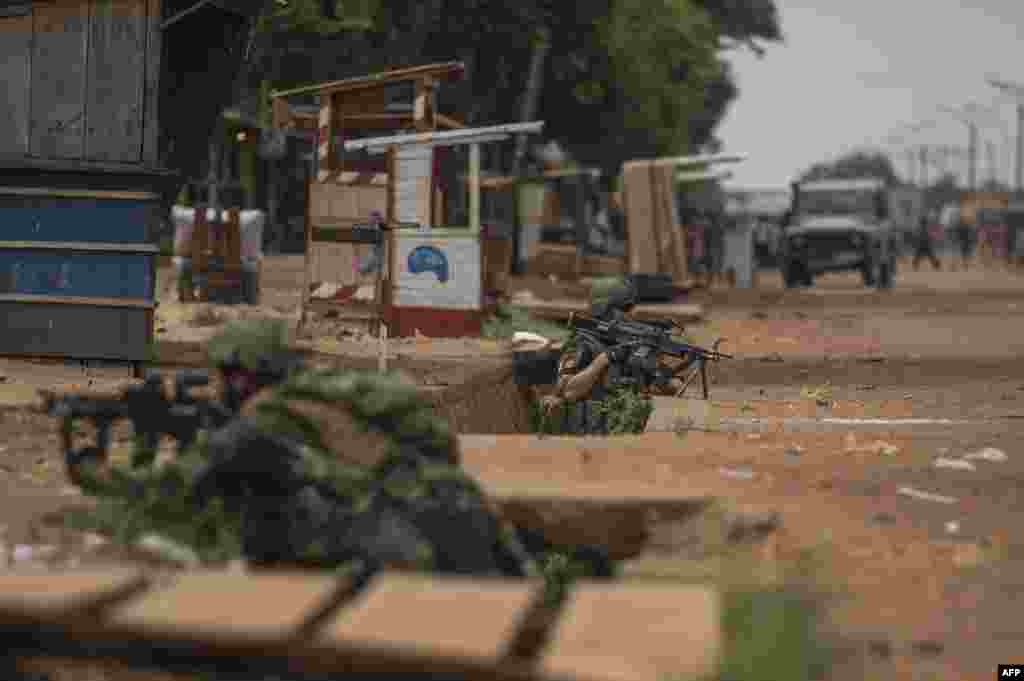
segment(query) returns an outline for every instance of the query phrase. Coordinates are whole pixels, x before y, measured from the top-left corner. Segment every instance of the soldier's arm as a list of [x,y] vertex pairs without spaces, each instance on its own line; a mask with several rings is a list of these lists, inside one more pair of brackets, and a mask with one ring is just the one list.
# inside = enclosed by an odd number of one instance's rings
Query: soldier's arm
[[576,401],[587,395],[602,378],[609,365],[610,361],[606,353],[601,353],[582,371],[576,372],[576,357],[569,357],[565,359],[560,367],[560,378],[556,390],[556,395],[568,401]]

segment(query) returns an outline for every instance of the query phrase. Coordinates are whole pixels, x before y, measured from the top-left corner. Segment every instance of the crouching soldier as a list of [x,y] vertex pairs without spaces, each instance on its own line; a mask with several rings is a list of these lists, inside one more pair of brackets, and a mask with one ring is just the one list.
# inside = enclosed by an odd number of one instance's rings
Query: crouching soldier
[[190,547],[205,561],[243,557],[255,565],[329,568],[372,572],[384,567],[453,574],[523,576],[549,573],[552,558],[576,575],[612,576],[612,567],[603,550],[586,546],[555,545],[545,539],[543,528],[517,528],[504,521],[473,479],[460,468],[458,440],[416,388],[391,375],[305,367],[288,347],[284,324],[239,321],[209,342],[210,359],[220,373],[221,401],[229,415],[172,460],[128,466],[99,461],[99,457],[68,457],[72,481],[109,502],[101,518],[117,517],[122,538],[153,532]]
[[[606,347],[588,338],[574,334],[564,345],[559,363],[555,392],[542,401],[545,431],[553,434],[600,435],[643,432],[653,409],[651,395],[655,393],[676,394],[682,387],[682,382],[675,378],[662,387],[620,382],[621,367],[632,351],[629,345]],[[638,295],[631,281],[623,279],[595,286],[592,294],[591,315],[605,321],[630,320]]]

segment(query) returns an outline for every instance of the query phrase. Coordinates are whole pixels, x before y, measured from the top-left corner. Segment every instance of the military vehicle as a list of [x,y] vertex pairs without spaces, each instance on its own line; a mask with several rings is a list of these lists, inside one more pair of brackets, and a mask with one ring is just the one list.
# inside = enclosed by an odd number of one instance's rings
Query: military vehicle
[[816,276],[828,272],[861,271],[865,285],[886,289],[892,286],[896,268],[900,232],[913,217],[901,216],[899,196],[880,179],[850,179],[801,182],[793,183],[793,202],[781,246],[781,267],[786,287],[811,286]]

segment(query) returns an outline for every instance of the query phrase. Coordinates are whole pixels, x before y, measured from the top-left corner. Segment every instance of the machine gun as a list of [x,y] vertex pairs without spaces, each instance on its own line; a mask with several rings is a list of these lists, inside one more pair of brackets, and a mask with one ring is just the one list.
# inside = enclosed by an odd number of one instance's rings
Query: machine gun
[[[161,436],[168,435],[176,440],[179,454],[194,442],[200,430],[216,428],[226,423],[233,415],[229,409],[212,400],[194,397],[191,393],[192,388],[209,385],[209,374],[201,369],[177,372],[174,395],[169,399],[164,392],[162,375],[157,372],[149,372],[142,384],[126,388],[121,397],[95,397],[73,394],[59,395],[43,392],[45,413],[62,419],[61,434],[66,463],[74,480],[77,466],[88,460],[108,461],[112,425],[119,420],[131,420],[138,447],[132,459],[132,468],[151,464],[155,457]],[[96,440],[94,446],[75,449],[73,441],[74,425],[78,419],[91,420],[96,429]]]
[[[732,359],[731,355],[719,352],[718,347],[724,339],[717,339],[711,349],[680,342],[672,339],[672,329],[683,330],[677,324],[668,320],[638,321],[603,321],[592,317],[572,315],[569,321],[571,331],[597,345],[608,349],[623,346],[631,348],[627,358],[617,366],[619,377],[613,380],[618,384],[663,385],[689,371],[676,397],[681,396],[697,376],[701,377],[703,399],[708,399],[707,361],[717,362],[724,358]],[[677,370],[659,366],[658,355],[668,355],[685,360]]]

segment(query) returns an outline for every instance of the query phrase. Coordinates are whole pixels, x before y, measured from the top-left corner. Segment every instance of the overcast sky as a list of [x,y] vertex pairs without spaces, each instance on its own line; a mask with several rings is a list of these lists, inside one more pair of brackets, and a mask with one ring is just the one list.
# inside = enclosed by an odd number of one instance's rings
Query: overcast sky
[[[981,128],[979,181],[989,178],[988,140],[992,142],[999,178],[1010,182],[1016,127],[1014,103],[985,83],[988,74],[1024,83],[1024,41],[1017,38],[1024,28],[1024,0],[978,0],[964,4],[957,0],[776,0],[786,43],[770,46],[761,60],[747,51],[730,54],[740,93],[717,131],[726,151],[748,154],[747,160],[733,166],[732,186],[755,188],[784,187],[808,166],[868,143],[880,144],[888,136],[917,123],[935,122],[907,139],[910,144],[967,146],[967,127],[939,110],[939,106],[960,107],[971,102],[995,108],[994,123]],[[906,152],[890,142],[898,172],[907,173]],[[950,159],[950,168],[965,178],[966,160]],[[933,179],[941,170],[934,164],[928,172]]]

